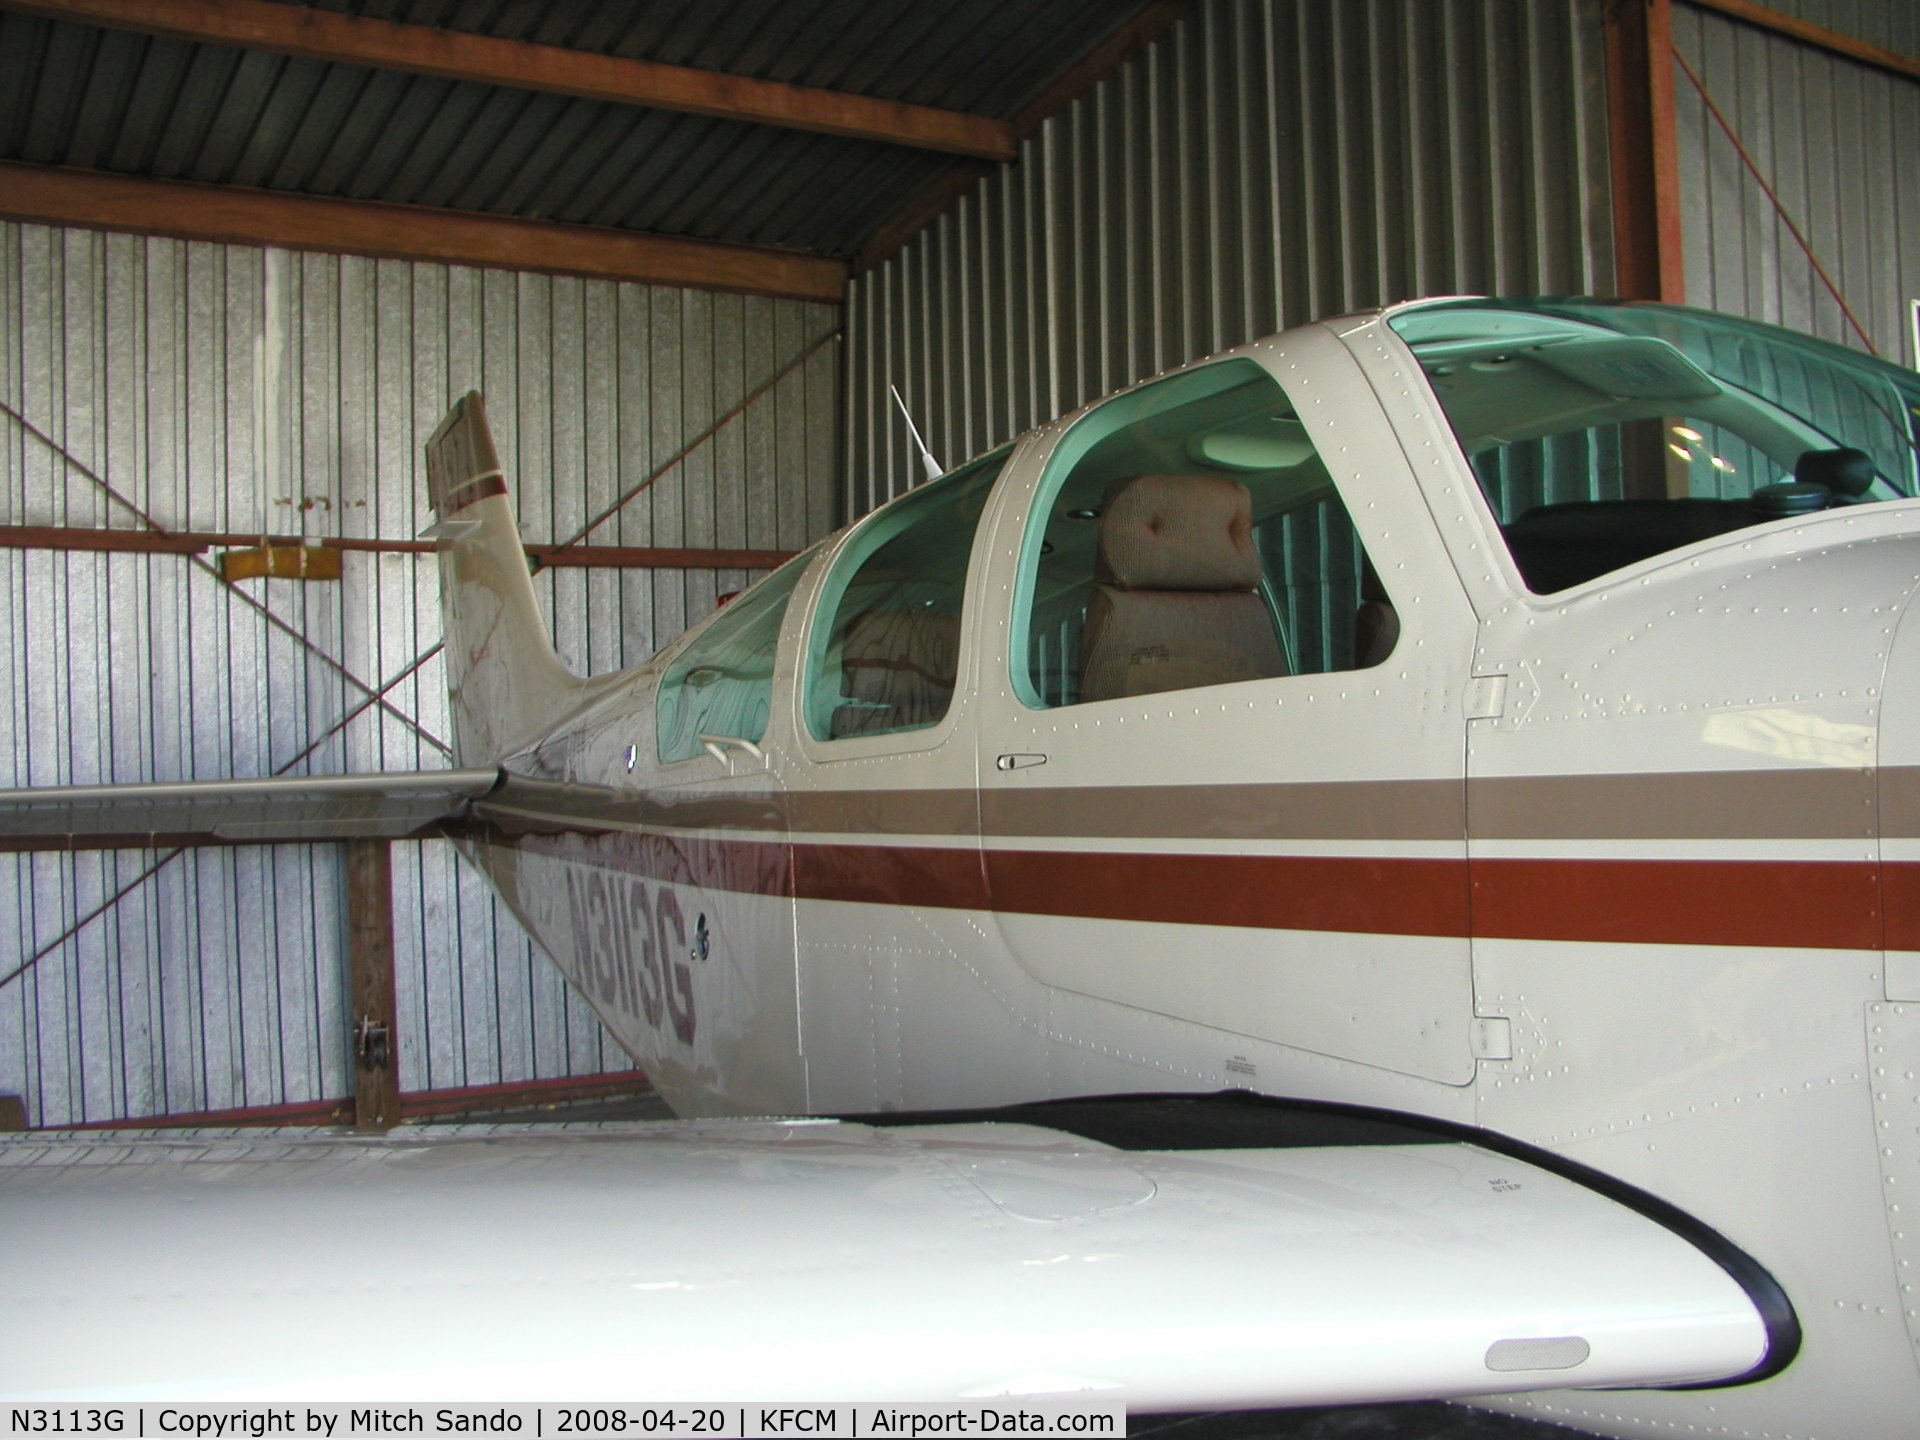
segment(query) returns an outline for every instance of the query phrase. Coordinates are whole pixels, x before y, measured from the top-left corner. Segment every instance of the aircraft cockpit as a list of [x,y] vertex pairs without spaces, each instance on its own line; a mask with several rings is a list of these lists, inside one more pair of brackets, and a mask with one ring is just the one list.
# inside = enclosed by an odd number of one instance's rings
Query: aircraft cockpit
[[1915,439],[1920,432],[1920,376],[1835,345],[1725,316],[1673,307],[1616,303],[1451,301],[1410,307],[1389,316],[1389,325],[1412,349],[1463,449],[1527,588],[1540,595],[1564,591],[1644,559],[1739,529],[1826,509],[1920,495]]

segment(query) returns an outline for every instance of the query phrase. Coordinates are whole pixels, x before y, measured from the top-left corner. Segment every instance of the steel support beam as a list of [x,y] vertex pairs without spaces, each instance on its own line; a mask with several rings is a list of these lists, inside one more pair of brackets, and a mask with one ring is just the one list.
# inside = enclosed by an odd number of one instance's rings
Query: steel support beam
[[995,160],[1013,159],[1017,146],[1009,122],[971,114],[737,75],[260,0],[4,0],[4,7],[39,17],[301,57],[821,133]]
[[1605,0],[1604,16],[1612,179],[1616,293],[1624,298],[1676,302],[1685,300],[1672,53],[1671,0]]
[[[299,537],[228,532],[148,531],[78,527],[0,525],[0,548],[147,553],[200,554],[214,548],[315,545],[325,549],[354,552],[432,554],[440,547],[433,541],[324,537],[309,541]],[[557,566],[683,569],[770,569],[786,562],[794,552],[773,550],[685,548],[533,544],[522,548],[544,568]]]
[[356,839],[345,842],[350,1013],[354,1064],[354,1129],[381,1133],[399,1122],[401,1115],[397,1049],[391,874],[391,841]]
[[[630,1070],[401,1093],[399,1109],[403,1119],[426,1118],[595,1100],[644,1097],[653,1091],[643,1071]],[[326,1099],[309,1102],[133,1117],[87,1122],[69,1128],[81,1130],[176,1128],[216,1128],[245,1125],[343,1125],[352,1123],[354,1103],[351,1099]],[[16,1097],[0,1097],[0,1106]]]
[[1826,51],[1911,79],[1920,79],[1920,58],[1909,56],[1803,20],[1749,0],[1687,0],[1692,4]]

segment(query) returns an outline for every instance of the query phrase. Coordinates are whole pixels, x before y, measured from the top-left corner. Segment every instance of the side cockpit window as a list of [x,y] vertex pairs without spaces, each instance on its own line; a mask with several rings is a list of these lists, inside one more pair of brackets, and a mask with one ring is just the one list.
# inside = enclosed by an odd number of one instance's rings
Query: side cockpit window
[[1096,409],[1073,427],[1053,458],[1027,539],[1018,595],[1016,681],[1028,705],[1054,707],[1246,681],[1362,668],[1386,657],[1398,632],[1398,619],[1370,566],[1333,481],[1282,389],[1252,361],[1227,361],[1131,391]]
[[794,589],[817,550],[817,546],[792,559],[726,605],[674,658],[660,680],[656,703],[657,749],[661,762],[683,761],[703,753],[703,734],[758,743],[764,738],[771,706],[775,652],[787,606]]
[[806,710],[809,733],[821,741],[922,730],[938,724],[947,714],[957,682],[962,611],[970,552],[988,496],[1011,451],[1004,448],[907,494],[874,515],[854,535],[824,586],[808,652]]
[[1491,508],[1522,580],[1536,594],[1554,594],[1683,546],[1766,522],[1916,493],[1915,436],[1920,426],[1920,377],[1839,347],[1754,322],[1674,307],[1575,302],[1451,302],[1401,311],[1388,322],[1414,352]]

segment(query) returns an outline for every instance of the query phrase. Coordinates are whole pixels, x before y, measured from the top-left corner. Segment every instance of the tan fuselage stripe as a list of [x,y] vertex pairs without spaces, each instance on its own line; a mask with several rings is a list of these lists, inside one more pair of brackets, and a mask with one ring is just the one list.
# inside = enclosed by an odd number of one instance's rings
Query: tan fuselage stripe
[[1885,766],[1875,772],[1879,781],[1879,817],[1880,833],[1887,838],[1920,838],[1920,766]]
[[1494,840],[1615,839],[1870,839],[1879,828],[1874,771],[1835,769],[1509,777],[1472,780],[1468,786],[1468,833],[1472,838]]
[[[541,786],[525,807],[582,823],[809,834],[1118,840],[1314,841],[1607,840],[1871,839],[1875,835],[1920,836],[1920,769],[1855,770],[1835,768],[1486,778],[1473,780],[1394,780],[1222,785],[947,789],[893,789],[733,793],[659,790],[638,795]],[[517,782],[509,782],[497,802],[513,805]]]

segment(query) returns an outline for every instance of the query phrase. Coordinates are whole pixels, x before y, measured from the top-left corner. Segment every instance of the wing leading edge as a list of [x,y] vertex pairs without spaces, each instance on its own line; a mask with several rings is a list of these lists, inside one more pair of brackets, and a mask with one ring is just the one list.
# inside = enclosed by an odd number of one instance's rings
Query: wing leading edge
[[235,842],[401,837],[459,813],[500,786],[502,775],[496,767],[451,770],[29,788],[0,790],[0,850],[109,848],[142,842],[158,845],[200,835]]
[[1727,1265],[1647,1215],[1551,1170],[1463,1141],[1268,1149],[1124,1150],[1036,1124],[961,1122],[901,1127],[802,1120],[401,1131],[390,1137],[26,1136],[0,1143],[0,1305],[11,1340],[0,1352],[0,1392],[12,1398],[567,1398],[897,1400],[1102,1390],[1140,1410],[1314,1404],[1575,1387],[1690,1384],[1745,1378],[1765,1368],[1779,1337]]

